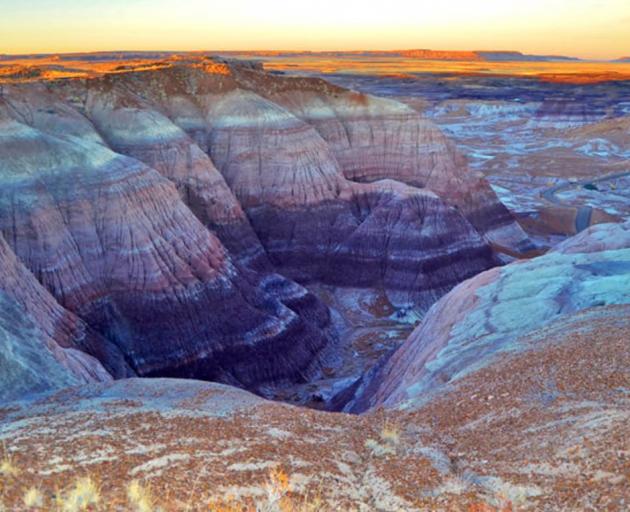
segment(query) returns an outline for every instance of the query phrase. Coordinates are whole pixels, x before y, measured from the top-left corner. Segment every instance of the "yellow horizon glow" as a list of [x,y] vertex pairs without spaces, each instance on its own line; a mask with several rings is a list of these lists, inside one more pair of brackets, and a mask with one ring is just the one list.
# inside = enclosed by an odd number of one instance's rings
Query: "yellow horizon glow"
[[0,53],[53,53],[122,50],[217,50],[383,50],[417,48],[444,50],[514,50],[537,54],[557,54],[595,59],[619,58],[630,54],[630,0],[529,0],[522,2],[503,0],[390,0],[386,2],[351,0],[280,1],[276,0],[224,0],[220,2],[197,0],[36,0],[18,3],[13,0],[0,0]]

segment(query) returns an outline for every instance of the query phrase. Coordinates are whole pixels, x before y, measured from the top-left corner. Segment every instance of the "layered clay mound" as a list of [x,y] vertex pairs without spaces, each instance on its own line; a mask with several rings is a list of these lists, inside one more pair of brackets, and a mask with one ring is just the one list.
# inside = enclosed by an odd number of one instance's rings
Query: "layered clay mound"
[[517,340],[536,328],[551,322],[561,316],[594,306],[630,303],[630,225],[600,224],[565,242],[546,255],[526,261],[521,261],[485,272],[459,285],[434,305],[420,325],[390,359],[363,381],[356,400],[347,408],[358,410],[380,404],[390,407],[421,402],[431,393],[439,391],[447,384],[455,382],[470,373],[491,363],[497,354],[523,350]]
[[[233,256],[248,267],[259,270],[270,270],[266,256],[239,203],[205,151],[181,128],[175,124],[164,114],[134,93],[130,85],[116,84],[108,91],[98,79],[88,83],[89,90],[85,108],[86,114],[111,148],[115,151],[135,158],[155,169],[175,184],[183,200],[201,221],[218,236]],[[142,95],[142,84],[137,84],[138,92]]]
[[[156,170],[176,185],[182,199],[200,221],[219,236],[234,258],[252,268],[269,269],[266,257],[239,204],[205,152],[180,128],[161,112],[159,106],[153,107],[141,96],[149,85],[138,80],[133,72],[114,79],[107,76],[92,80],[55,83],[53,88],[41,83],[18,87],[6,86],[5,99],[13,116],[34,127],[49,134],[67,139],[76,137],[109,146],[113,151],[139,160]],[[168,89],[171,80],[177,79],[165,71],[160,85]]]
[[[82,84],[60,84],[56,94],[77,105],[111,148],[152,166],[177,185],[185,202],[203,223],[215,232],[238,261],[258,270],[267,270],[266,255],[280,272],[300,281],[384,289],[396,306],[425,309],[458,282],[494,264],[490,248],[466,219],[432,193],[390,183],[358,184],[344,178],[336,153],[313,127],[282,106],[260,96],[255,89],[267,94],[269,85],[282,87],[282,80],[243,65],[233,67],[208,61],[177,65],[163,69],[99,77]],[[429,160],[438,162],[439,170],[447,179],[450,174],[439,162],[449,156],[432,154],[425,160],[412,162],[422,173]],[[261,82],[244,84],[242,76],[253,73]],[[374,119],[386,114],[377,110],[369,112]],[[403,229],[405,221],[419,229]],[[430,152],[430,147],[422,147],[419,152]],[[444,138],[432,127],[432,134]],[[386,141],[378,139],[375,148]]]
[[[72,313],[62,308],[18,260],[0,234],[0,335],[0,400],[14,399],[24,394],[35,393],[77,384],[112,380],[112,375],[123,377],[132,375],[121,353],[111,344],[94,332]],[[94,358],[84,352],[94,353],[101,361],[107,364],[111,374]]]
[[302,288],[288,289],[281,279],[278,283],[261,282],[261,277],[234,265],[220,241],[210,233],[181,201],[175,188],[154,170],[137,161],[112,152],[106,146],[78,136],[56,137],[4,115],[0,129],[0,140],[2,188],[0,194],[0,228],[12,250],[62,306],[71,311],[121,350],[132,369],[140,375],[166,374],[225,381],[254,389],[259,383],[302,380],[318,370],[320,352],[326,347],[327,310],[319,307],[305,319],[279,301],[269,288],[277,288],[300,308],[309,300]]
[[284,107],[315,128],[327,143],[338,162],[345,177],[353,181],[368,182],[384,179],[394,179],[416,187],[429,188],[450,204],[458,208],[481,234],[486,235],[496,248],[516,252],[526,252],[532,249],[530,241],[481,175],[468,171],[465,159],[433,123],[423,118],[412,108],[396,101],[358,93],[334,86],[320,79],[273,76],[258,71],[238,68],[233,71],[240,86],[248,88]]
[[589,123],[599,121],[606,112],[600,105],[596,104],[591,105],[589,102],[576,101],[572,99],[562,99],[560,100],[551,98],[543,101],[535,113],[529,125],[532,128],[545,128],[564,129],[577,127]]
[[[5,109],[13,116],[50,135],[72,141],[77,139],[110,147],[118,152],[135,158],[151,166],[174,183],[182,199],[199,220],[218,236],[234,261],[255,271],[246,273],[251,286],[260,289],[274,301],[279,301],[313,327],[329,336],[328,313],[316,297],[299,285],[274,272],[263,249],[240,205],[205,152],[177,126],[133,90],[155,95],[155,100],[169,98],[163,92],[181,86],[182,69],[167,69],[160,74],[160,87],[147,88],[147,84],[134,73],[121,75],[115,79],[107,76],[84,82],[60,82],[53,89],[45,84],[31,84],[18,90],[7,88]],[[215,78],[223,75],[197,74],[212,91],[216,88]],[[174,96],[172,100],[177,107],[178,99]]]
[[325,142],[314,129],[283,108],[250,92],[234,90],[215,101],[208,113],[210,155],[245,209],[253,227],[275,266],[290,277],[305,282],[322,282],[335,285],[384,288],[394,303],[402,307],[416,307],[423,309],[467,275],[493,264],[491,250],[466,219],[443,203],[435,194],[393,182],[359,184],[348,181],[342,176],[336,159]]
[[[598,307],[561,318],[517,341],[522,351],[498,355],[488,366],[462,377],[446,392],[409,411],[384,410],[359,416],[318,412],[261,400],[243,391],[214,384],[161,379],[123,380],[111,384],[70,389],[32,401],[24,400],[0,409],[0,441],[19,477],[5,476],[2,499],[6,507],[20,509],[25,491],[34,484],[42,491],[44,507],[69,498],[78,478],[98,474],[102,502],[121,509],[134,508],[127,485],[134,479],[152,491],[153,506],[166,510],[193,509],[248,509],[321,510],[443,511],[464,510],[624,510],[627,497],[627,443],[630,421],[628,397],[630,354],[628,343],[630,306]],[[86,425],[97,435],[86,435]],[[201,475],[192,485],[190,475]]]

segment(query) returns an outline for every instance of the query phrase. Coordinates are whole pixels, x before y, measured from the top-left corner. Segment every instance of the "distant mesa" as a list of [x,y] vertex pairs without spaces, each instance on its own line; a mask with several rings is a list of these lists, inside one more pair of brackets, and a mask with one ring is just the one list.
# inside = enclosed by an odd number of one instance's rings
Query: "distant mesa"
[[291,51],[258,51],[236,52],[218,52],[224,55],[247,55],[263,57],[296,57],[300,56],[311,57],[333,57],[337,58],[362,56],[369,57],[395,57],[411,59],[428,60],[461,61],[486,61],[490,62],[513,61],[536,62],[571,61],[580,61],[578,58],[555,55],[538,55],[524,54],[518,51],[480,51],[462,51],[419,49],[382,51],[378,50],[372,51],[329,51],[317,52],[305,51],[301,52]]
[[525,54],[515,51],[479,51],[481,52],[476,52],[484,58],[481,60],[494,61],[519,61],[539,62],[547,61],[545,62],[562,61],[580,61],[581,59],[575,57],[571,57],[558,55],[541,55]]
[[[33,60],[98,62],[140,60],[156,60],[170,58],[177,55],[185,55],[193,57],[203,55],[217,55],[232,56],[243,55],[259,57],[279,58],[286,57],[333,57],[338,58],[363,57],[393,57],[424,60],[505,62],[511,61],[534,62],[581,61],[577,58],[559,55],[543,55],[525,54],[519,51],[481,50],[467,51],[420,49],[403,49],[396,50],[320,51],[265,50],[231,51],[203,51],[185,52],[163,51],[118,51],[88,52],[57,54],[30,54],[26,55],[10,54],[0,54],[0,61]],[[615,62],[630,62],[630,57],[624,57]]]
[[419,50],[405,50],[397,52],[392,52],[403,57],[420,59],[425,60],[458,60],[465,61],[469,60],[476,61],[490,61],[494,62],[501,61],[576,61],[580,59],[571,57],[552,55],[534,55],[524,54],[518,51],[445,51],[423,49]]

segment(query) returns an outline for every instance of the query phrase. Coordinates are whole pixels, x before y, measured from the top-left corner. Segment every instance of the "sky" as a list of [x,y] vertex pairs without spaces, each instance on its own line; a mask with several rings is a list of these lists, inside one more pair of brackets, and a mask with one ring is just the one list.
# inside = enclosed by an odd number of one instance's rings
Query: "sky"
[[616,58],[630,54],[630,0],[306,0],[0,0],[0,53],[46,53],[112,50],[248,50],[274,49],[287,50],[377,50],[423,48],[443,50],[518,50],[528,53],[565,55],[597,59]]

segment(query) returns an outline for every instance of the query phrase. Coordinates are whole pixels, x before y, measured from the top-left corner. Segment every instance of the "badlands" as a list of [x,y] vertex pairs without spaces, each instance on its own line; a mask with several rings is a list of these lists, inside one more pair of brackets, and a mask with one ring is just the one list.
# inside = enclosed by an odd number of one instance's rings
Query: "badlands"
[[[0,58],[0,510],[132,510],[391,511],[626,510],[629,505],[630,401],[630,126],[629,81],[590,70],[580,78],[548,76],[546,58],[535,62],[543,71],[530,77],[506,69],[534,65],[523,56],[474,51],[466,65],[497,67],[497,73],[382,69],[379,58],[399,62],[448,55],[204,55],[153,52]],[[375,62],[357,73],[356,59]]]

